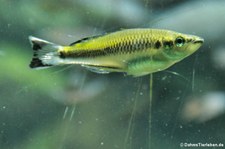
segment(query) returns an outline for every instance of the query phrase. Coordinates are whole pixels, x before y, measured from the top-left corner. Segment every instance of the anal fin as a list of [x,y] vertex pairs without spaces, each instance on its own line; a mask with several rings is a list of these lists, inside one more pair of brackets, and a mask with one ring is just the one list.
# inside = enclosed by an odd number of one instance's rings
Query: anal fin
[[84,67],[89,70],[96,73],[105,74],[112,72],[123,72],[121,68],[112,66],[105,66],[95,65],[83,64],[82,67]]

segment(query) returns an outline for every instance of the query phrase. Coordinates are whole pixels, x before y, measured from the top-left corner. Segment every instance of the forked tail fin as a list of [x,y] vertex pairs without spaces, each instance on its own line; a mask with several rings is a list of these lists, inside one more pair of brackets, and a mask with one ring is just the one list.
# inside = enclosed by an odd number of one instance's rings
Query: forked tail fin
[[62,49],[62,46],[46,41],[32,36],[29,36],[29,39],[33,49],[33,57],[29,66],[31,67],[29,68],[48,68],[48,67],[60,64],[60,60],[61,61],[59,56],[59,52],[58,52],[61,47]]

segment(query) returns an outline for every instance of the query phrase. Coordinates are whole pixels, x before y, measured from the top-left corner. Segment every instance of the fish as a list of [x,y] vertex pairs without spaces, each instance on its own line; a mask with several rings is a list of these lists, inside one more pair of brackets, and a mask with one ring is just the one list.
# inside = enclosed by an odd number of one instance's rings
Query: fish
[[33,69],[50,68],[48,67],[63,65],[74,64],[79,65],[93,72],[105,74],[112,72],[118,72],[137,77],[161,71],[166,69],[190,55],[199,49],[204,42],[203,38],[193,35],[184,34],[169,30],[145,28],[136,28],[132,29],[125,29],[106,34],[83,38],[69,45],[64,46],[62,45],[53,43],[33,36],[28,36],[33,50],[33,57],[29,66]]

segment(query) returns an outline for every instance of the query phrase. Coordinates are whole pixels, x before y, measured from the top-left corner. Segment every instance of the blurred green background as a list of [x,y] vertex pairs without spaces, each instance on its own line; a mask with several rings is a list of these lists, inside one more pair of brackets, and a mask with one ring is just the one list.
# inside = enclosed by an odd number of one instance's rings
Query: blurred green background
[[[0,137],[0,149],[132,149],[149,149],[149,127],[148,120],[150,113],[152,117],[150,148],[159,149],[167,148],[172,149],[180,148],[180,143],[225,143],[225,113],[225,83],[224,79],[225,73],[225,1],[219,1],[149,0],[56,0],[21,0],[17,1],[11,0],[0,0]],[[198,35],[205,39],[204,45],[194,54],[172,67],[167,71],[159,72],[154,74],[152,113],[149,112],[149,76],[134,78],[123,74],[115,73],[105,75],[92,73],[78,66],[57,67],[44,70],[32,70],[28,67],[32,56],[32,51],[28,39],[29,34],[60,44],[66,45],[85,37],[101,34],[127,28],[139,28],[141,27],[159,28],[170,29],[185,33]]]

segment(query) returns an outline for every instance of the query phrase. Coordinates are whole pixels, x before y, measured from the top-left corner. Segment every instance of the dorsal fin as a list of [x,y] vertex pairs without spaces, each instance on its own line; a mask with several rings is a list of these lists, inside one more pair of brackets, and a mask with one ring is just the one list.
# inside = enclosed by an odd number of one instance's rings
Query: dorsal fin
[[97,38],[103,35],[95,35],[97,36],[86,37],[74,42],[69,45],[72,46],[78,43],[81,43],[87,41],[91,39]]

